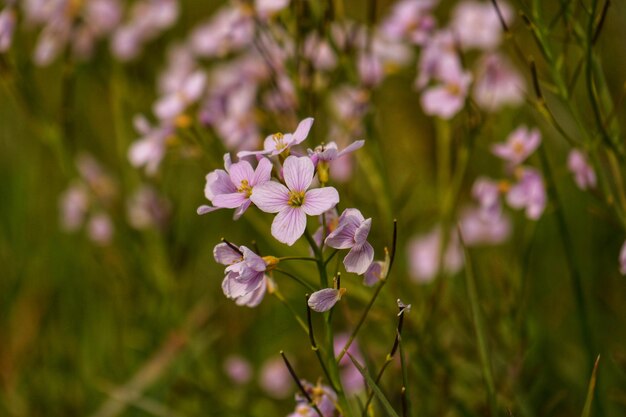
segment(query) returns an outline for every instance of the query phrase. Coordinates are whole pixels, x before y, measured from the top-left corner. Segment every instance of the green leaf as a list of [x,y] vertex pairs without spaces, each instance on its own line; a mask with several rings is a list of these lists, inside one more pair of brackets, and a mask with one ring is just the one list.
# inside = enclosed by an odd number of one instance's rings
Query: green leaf
[[381,390],[372,378],[364,367],[358,363],[354,357],[349,353],[347,354],[357,369],[362,375],[365,379],[367,383],[370,388],[378,398],[383,406],[388,416],[393,417],[399,417]]
[[589,383],[588,388],[586,400],[583,409],[581,417],[589,417],[591,413],[591,408],[594,396],[595,388],[597,377],[597,371],[600,358],[600,355],[598,355],[595,362],[592,373]]

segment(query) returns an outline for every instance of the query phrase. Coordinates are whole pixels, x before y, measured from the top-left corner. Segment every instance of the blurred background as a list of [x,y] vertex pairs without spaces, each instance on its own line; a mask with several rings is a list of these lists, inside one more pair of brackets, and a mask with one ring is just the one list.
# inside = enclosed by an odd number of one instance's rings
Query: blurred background
[[[0,99],[0,416],[271,416],[291,413],[296,389],[283,368],[278,351],[285,350],[304,379],[314,382],[322,375],[303,332],[285,304],[270,295],[255,310],[238,306],[222,294],[223,267],[213,261],[212,249],[222,237],[247,246],[254,240],[262,253],[279,256],[308,253],[304,241],[289,249],[269,236],[270,216],[254,210],[235,223],[229,210],[198,216],[195,208],[207,202],[203,194],[206,173],[222,167],[222,154],[228,150],[209,129],[200,132],[200,144],[181,135],[154,176],[130,164],[128,150],[139,136],[132,122],[136,114],[148,114],[157,97],[157,77],[167,64],[167,45],[184,40],[194,26],[205,20],[227,2],[180,0],[177,22],[146,44],[138,58],[124,62],[111,55],[107,41],[98,42],[90,60],[75,60],[65,52],[47,66],[34,65],[32,57],[39,29],[19,22],[11,49],[2,55]],[[513,230],[504,243],[472,247],[470,254],[484,321],[500,416],[569,416],[582,414],[594,359],[601,354],[593,416],[626,416],[626,279],[619,272],[618,252],[626,234],[601,194],[579,191],[567,167],[568,142],[536,109],[531,74],[506,42],[501,47],[524,77],[528,93],[522,106],[480,116],[480,129],[473,130],[463,114],[447,124],[424,114],[415,85],[416,61],[389,74],[371,93],[365,132],[366,146],[355,155],[351,179],[337,184],[344,207],[357,207],[374,221],[370,238],[379,259],[392,240],[392,218],[399,222],[397,263],[357,340],[365,360],[377,369],[394,341],[397,297],[414,306],[405,323],[403,343],[408,366],[412,415],[475,416],[490,414],[463,271],[443,272],[428,281],[412,278],[409,246],[415,237],[429,232],[442,222],[442,200],[453,184],[442,178],[438,136],[448,130],[450,176],[457,172],[463,145],[471,142],[471,153],[451,210],[454,216],[472,201],[471,185],[478,176],[502,177],[503,165],[489,150],[521,124],[539,128],[559,200],[551,196],[540,220],[528,220],[521,211],[507,210]],[[562,128],[577,139],[585,140],[579,127],[594,124],[583,80],[572,89],[570,101],[581,118],[576,121],[549,86],[551,69],[517,11],[529,9],[528,1],[511,1],[513,33],[526,58],[535,58],[546,98]],[[626,78],[626,3],[612,2],[595,48],[615,105],[614,123],[626,124],[626,112],[622,100]],[[352,330],[372,292],[354,275],[341,279],[348,292],[335,315],[336,333]],[[343,18],[370,26],[390,15],[394,1],[342,1]],[[82,181],[102,196],[87,225],[67,229],[68,206],[81,210],[81,193],[68,197],[68,189]],[[329,141],[327,108],[301,105],[297,116],[316,118],[307,146]],[[301,316],[306,313],[302,289],[283,277],[276,278],[282,294]],[[399,405],[399,364],[394,362],[380,384],[394,405]],[[571,51],[556,65],[571,75],[584,55],[584,47],[569,40]],[[536,2],[546,26],[568,1]],[[276,18],[290,31],[307,21],[295,19],[293,3]],[[544,31],[558,52],[567,40],[563,24]],[[433,12],[444,26],[458,1],[440,1]],[[294,128],[265,117],[261,135]],[[315,279],[307,265],[289,264],[291,272]],[[587,18],[581,5],[570,21],[585,23]],[[545,168],[538,153],[529,162]]]

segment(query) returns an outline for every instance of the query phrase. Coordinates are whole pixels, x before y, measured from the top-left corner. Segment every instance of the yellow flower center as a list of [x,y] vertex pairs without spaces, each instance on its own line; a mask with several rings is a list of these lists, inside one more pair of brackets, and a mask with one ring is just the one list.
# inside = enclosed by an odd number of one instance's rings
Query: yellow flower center
[[461,90],[460,86],[456,83],[451,83],[446,86],[448,92],[453,95],[460,95],[461,91]]
[[524,144],[520,141],[515,141],[512,146],[514,154],[521,155],[524,153],[525,149]]
[[281,133],[276,133],[272,135],[272,137],[276,145],[276,149],[279,150],[285,149],[286,145],[283,140],[284,139],[284,135]]
[[305,196],[305,192],[301,191],[291,191],[289,194],[288,205],[292,207],[299,207],[303,205],[304,204]]
[[248,199],[251,196],[252,192],[252,188],[249,184],[248,180],[243,179],[245,180],[242,180],[240,185],[237,189],[238,192],[243,193],[245,194]]
[[498,188],[501,193],[505,193],[509,191],[510,189],[510,184],[509,182],[505,180],[501,180],[498,184]]

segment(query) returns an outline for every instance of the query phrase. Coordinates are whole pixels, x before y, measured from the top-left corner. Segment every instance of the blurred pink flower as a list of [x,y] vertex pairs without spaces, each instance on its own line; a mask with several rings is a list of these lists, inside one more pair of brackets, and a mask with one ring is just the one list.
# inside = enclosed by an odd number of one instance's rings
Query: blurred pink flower
[[265,362],[260,370],[259,383],[262,389],[271,397],[281,399],[287,397],[293,388],[293,382],[289,373],[282,359],[277,358],[275,359],[271,359]]
[[73,232],[79,229],[83,223],[90,204],[90,198],[88,190],[82,182],[75,182],[61,194],[59,201],[60,221],[62,229],[68,232]]
[[498,182],[485,177],[480,177],[476,179],[472,188],[472,196],[478,201],[483,217],[493,217],[497,216],[501,213],[500,192],[501,194],[500,185]]
[[206,74],[201,71],[195,71],[182,81],[178,88],[162,97],[154,104],[154,112],[157,117],[162,120],[169,121],[174,119],[185,111],[188,107],[192,105],[200,99],[205,90],[206,84]]
[[541,135],[538,129],[529,129],[525,126],[522,125],[512,132],[508,137],[506,143],[500,143],[494,144],[491,148],[493,154],[506,161],[507,161],[514,167],[522,163],[537,149],[541,142]]
[[157,190],[149,186],[145,185],[138,189],[129,199],[127,205],[127,217],[131,226],[137,229],[141,230],[149,228],[163,228],[170,214],[171,206],[168,200],[158,194]]
[[503,107],[508,105],[515,106],[523,103],[525,92],[525,83],[523,78],[519,73],[506,58],[496,53],[491,53],[484,56],[478,63],[477,74],[473,89],[473,96],[479,106],[488,111],[496,111]]
[[576,149],[572,149],[569,154],[567,162],[568,168],[573,175],[577,186],[582,190],[592,189],[596,187],[597,180],[595,172],[592,166],[588,163],[587,158],[584,153]]
[[389,38],[398,40],[402,39],[418,45],[424,44],[428,39],[430,34],[434,29],[436,25],[436,21],[431,12],[439,0],[404,0],[395,4],[390,15],[381,24],[381,30]]
[[[477,48],[485,50],[495,49],[500,43],[502,36],[502,27],[497,13],[492,3],[488,1],[482,2],[471,0],[467,0],[458,4],[455,8],[452,15],[451,27],[458,39],[462,48],[466,49]],[[504,1],[499,0],[498,5],[506,22],[511,23],[513,14],[509,6]]]
[[[308,395],[317,408],[321,413],[321,417],[336,417],[336,409],[337,397],[335,393],[331,388],[320,383],[315,385],[303,380],[301,382]],[[296,393],[296,410],[292,413],[287,416],[289,417],[320,417],[315,409],[305,396],[300,393]]]
[[518,182],[510,188],[506,195],[507,203],[512,207],[518,209],[525,209],[526,216],[532,220],[536,220],[540,218],[546,206],[547,200],[545,188],[543,180],[539,172],[533,168],[523,167],[518,175],[520,178]]
[[238,355],[229,355],[224,362],[224,371],[233,382],[238,385],[242,385],[247,384],[251,380],[252,376],[252,368],[249,362],[244,358]]
[[17,18],[16,16],[16,12],[13,7],[7,5],[0,13],[0,53],[6,52],[11,46],[16,23]]
[[90,217],[87,226],[88,237],[95,243],[99,245],[106,245],[110,243],[112,239],[114,231],[114,226],[109,216],[103,212],[98,212]]
[[502,213],[495,214],[491,216],[485,216],[484,212],[480,209],[472,208],[463,210],[460,217],[459,223],[464,243],[468,246],[485,245],[494,245],[499,244],[507,240],[510,236],[512,227],[509,218]]
[[[451,233],[446,248],[440,247],[443,245],[440,227],[437,227],[427,234],[414,237],[408,244],[408,257],[411,277],[416,281],[422,283],[427,283],[433,280],[439,274],[440,260],[444,272],[448,274],[454,274],[462,268],[464,263],[464,257],[458,241],[458,235],[455,233]],[[441,253],[441,249],[445,249],[442,257]]]
[[163,158],[164,157],[168,139],[173,135],[175,130],[173,125],[167,123],[153,127],[143,115],[138,115],[133,120],[136,130],[142,135],[139,139],[132,143],[128,151],[128,157],[131,164],[136,168],[143,167],[148,175],[152,175],[156,174]]
[[444,119],[450,119],[455,115],[463,108],[468,91],[472,78],[470,73],[456,69],[452,69],[449,71],[444,71],[439,74],[439,79],[442,83],[426,89],[422,94],[421,99],[421,103],[425,114],[434,116],[438,116]]

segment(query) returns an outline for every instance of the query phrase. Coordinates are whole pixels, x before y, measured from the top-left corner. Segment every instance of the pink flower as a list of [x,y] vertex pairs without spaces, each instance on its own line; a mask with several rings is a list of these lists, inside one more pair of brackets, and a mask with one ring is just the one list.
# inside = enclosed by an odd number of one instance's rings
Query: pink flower
[[[464,49],[477,48],[485,50],[493,49],[500,44],[502,35],[502,27],[497,13],[491,2],[480,2],[468,0],[461,3],[454,9],[451,25],[461,45]],[[511,22],[513,16],[510,7],[501,0],[499,0],[498,5],[507,23]]]
[[517,184],[513,185],[508,192],[506,196],[507,202],[511,207],[518,209],[525,209],[526,216],[530,219],[535,220],[540,218],[545,208],[547,200],[546,193],[542,177],[535,169],[524,167],[521,172],[520,179]]
[[568,168],[573,175],[576,183],[581,190],[591,189],[595,188],[597,183],[596,176],[594,169],[590,166],[584,153],[576,149],[572,149],[568,157],[567,164]]
[[0,53],[7,51],[11,46],[16,23],[16,13],[13,7],[7,7],[0,12]]
[[267,18],[279,12],[288,6],[291,0],[254,0],[254,6],[256,11],[259,16],[263,18]]
[[249,382],[252,376],[252,368],[249,362],[244,358],[240,356],[236,355],[232,355],[225,359],[224,366],[224,371],[228,376],[234,383],[239,385],[243,385]]
[[351,153],[361,148],[365,142],[364,140],[357,140],[349,145],[341,151],[338,150],[338,145],[334,142],[329,142],[329,143],[317,146],[314,150],[308,149],[308,153],[312,161],[316,166],[320,161],[329,162]]
[[174,119],[185,111],[185,109],[199,100],[205,90],[206,82],[206,74],[201,71],[196,71],[187,77],[178,88],[158,100],[154,106],[154,112],[159,119],[164,120],[170,120]]
[[293,384],[292,379],[282,359],[277,358],[266,361],[260,370],[259,383],[262,389],[270,396],[276,398],[285,398],[291,392]]
[[103,212],[100,212],[93,215],[88,222],[87,227],[87,232],[90,239],[95,243],[103,246],[109,244],[112,239],[114,231],[114,227],[109,215]]
[[167,139],[173,135],[174,131],[174,127],[170,124],[166,124],[159,126],[151,126],[148,121],[144,116],[140,115],[134,118],[135,129],[143,136],[132,143],[128,151],[128,158],[131,164],[135,167],[145,167],[145,170],[148,175],[153,175],[157,172],[161,162],[165,154],[167,143]]
[[277,133],[267,136],[264,142],[264,150],[260,151],[244,151],[237,153],[239,158],[252,155],[263,155],[274,156],[282,153],[283,152],[288,152],[291,147],[304,141],[307,137],[313,123],[314,118],[307,118],[301,121],[294,132],[285,134]]
[[439,74],[439,79],[442,83],[426,89],[423,93],[421,99],[421,103],[425,114],[429,115],[438,116],[444,119],[450,119],[460,111],[464,105],[465,101],[472,78],[471,74],[460,69],[449,66],[449,70],[445,70]]
[[243,161],[231,164],[227,153],[225,156],[225,170],[218,169],[210,173],[206,177],[205,196],[214,206],[210,206],[204,205],[198,208],[198,214],[204,214],[222,208],[236,208],[235,215],[236,220],[247,210],[251,203],[251,196],[255,187],[262,185],[270,180],[272,168],[272,163],[266,158],[262,158],[258,163],[256,169],[253,169],[249,162]]
[[310,158],[289,156],[283,166],[283,175],[286,186],[277,182],[269,181],[255,187],[250,198],[254,204],[263,211],[270,213],[278,213],[272,224],[271,233],[277,240],[290,246],[302,236],[306,227],[306,215],[315,216],[319,215],[335,206],[339,201],[338,191],[332,187],[326,187],[308,190],[312,182],[314,173],[314,165]]
[[387,267],[386,263],[380,261],[372,262],[364,274],[363,284],[370,287],[374,285],[384,279]]
[[502,144],[503,143],[494,144],[491,149],[493,154],[512,164],[512,166],[517,166],[525,160],[537,149],[541,142],[541,135],[538,129],[529,130],[527,127],[523,125],[519,127],[508,136],[506,143]]
[[518,105],[523,102],[525,93],[525,83],[523,78],[505,57],[495,53],[490,53],[480,60],[475,83],[473,89],[473,96],[477,103],[484,109],[491,112],[496,111],[507,105]]
[[[464,261],[463,254],[458,241],[458,236],[455,232],[451,234],[446,248],[442,248],[442,235],[441,229],[437,227],[430,232],[430,233],[413,238],[409,243],[408,248],[408,254],[411,277],[416,281],[422,283],[426,283],[431,281],[440,273],[439,268],[441,263],[445,273],[452,274],[456,273],[463,267]],[[442,249],[444,250],[443,257],[441,254]]]
[[475,209],[467,209],[462,212],[459,222],[462,233],[464,243],[468,246],[482,245],[489,244],[493,245],[501,243],[507,240],[511,232],[511,223],[508,217],[502,213],[498,213],[487,217],[482,210],[474,208]]
[[350,208],[343,211],[339,219],[338,226],[333,232],[329,234],[325,241],[327,246],[337,249],[351,249],[343,261],[345,267],[348,272],[356,273],[360,275],[365,273],[372,262],[374,257],[374,248],[366,241],[371,227],[371,218],[365,219],[358,209]]
[[472,188],[472,195],[479,203],[483,217],[491,217],[499,215],[501,211],[500,194],[500,183],[485,177],[478,177]]
[[[347,393],[351,394],[355,394],[364,390],[365,384],[363,376],[354,365],[348,356],[345,354],[339,362],[342,383]],[[350,336],[346,333],[340,333],[335,336],[334,341],[334,350],[335,356],[338,356],[348,341]],[[364,363],[364,359],[359,347],[356,338],[351,344],[347,351],[354,358],[361,363]]]
[[[337,397],[334,391],[329,387],[322,385],[319,383],[315,386],[304,380],[301,382],[308,395],[321,413],[321,417],[332,417],[336,416],[336,409]],[[289,417],[320,417],[316,410],[312,406],[304,395],[299,393],[295,395],[297,404],[295,412],[287,416]]]
[[251,307],[258,305],[262,299],[266,289],[265,274],[267,267],[265,260],[246,247],[241,245],[238,251],[226,243],[219,243],[214,249],[214,257],[216,262],[228,266],[225,270],[225,277],[222,283],[222,289],[226,297],[233,299],[240,305],[245,305]]
[[332,288],[325,288],[315,292],[309,297],[308,302],[308,306],[313,310],[317,312],[324,312],[329,310],[341,299],[347,289],[343,288],[338,289]]
[[407,40],[412,43],[419,45],[424,44],[437,23],[431,13],[432,8],[436,5],[437,0],[405,0],[394,5],[391,15],[384,20],[382,24],[382,31],[387,37],[397,40]]

